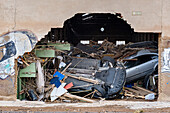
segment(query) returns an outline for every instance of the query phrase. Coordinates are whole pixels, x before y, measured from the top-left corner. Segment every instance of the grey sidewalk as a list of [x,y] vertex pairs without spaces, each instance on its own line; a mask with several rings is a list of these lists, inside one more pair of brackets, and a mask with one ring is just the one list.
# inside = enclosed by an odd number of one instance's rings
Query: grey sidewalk
[[110,105],[117,105],[122,106],[126,108],[133,109],[139,109],[160,108],[167,108],[169,107],[170,109],[170,102],[161,102],[157,101],[153,102],[147,102],[141,101],[143,102],[137,101],[117,101],[113,100],[111,101],[101,101],[94,103],[47,103],[36,101],[0,101],[0,106],[3,107],[24,107],[33,108],[54,107],[98,107]]

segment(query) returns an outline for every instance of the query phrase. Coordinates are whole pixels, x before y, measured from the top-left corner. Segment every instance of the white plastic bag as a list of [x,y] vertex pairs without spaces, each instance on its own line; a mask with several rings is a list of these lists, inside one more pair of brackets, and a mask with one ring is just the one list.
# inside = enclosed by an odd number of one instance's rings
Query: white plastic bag
[[42,69],[41,64],[39,60],[37,60],[36,66],[36,70],[38,70],[37,79],[36,77],[37,91],[38,93],[43,94],[44,92],[44,87],[45,81],[44,80],[43,67]]
[[145,100],[154,100],[155,98],[155,97],[154,93],[150,93],[152,94],[149,94],[145,96]]

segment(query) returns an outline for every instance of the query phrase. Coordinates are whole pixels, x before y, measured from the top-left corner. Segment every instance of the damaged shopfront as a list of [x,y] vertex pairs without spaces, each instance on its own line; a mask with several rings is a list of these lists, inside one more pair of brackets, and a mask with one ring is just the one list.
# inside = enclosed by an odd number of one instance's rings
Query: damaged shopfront
[[[36,44],[31,41],[31,50],[26,50],[21,54],[16,55],[15,59],[15,73],[17,77],[17,98],[21,100],[41,101],[48,102],[95,102],[101,99],[135,99],[156,100],[158,95],[158,41],[159,33],[136,33],[126,21],[122,18],[121,14],[91,13],[93,14],[77,14],[73,17],[65,21],[63,28],[52,28],[50,32],[39,41]],[[13,58],[11,54],[7,55]],[[6,50],[12,51],[10,48]],[[4,78],[5,80],[9,74]],[[87,44],[82,43],[83,41]]]

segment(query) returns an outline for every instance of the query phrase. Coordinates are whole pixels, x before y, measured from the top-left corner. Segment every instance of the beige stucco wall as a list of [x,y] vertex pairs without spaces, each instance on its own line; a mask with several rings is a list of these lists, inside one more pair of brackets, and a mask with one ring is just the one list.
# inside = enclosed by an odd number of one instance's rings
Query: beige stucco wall
[[[88,13],[93,12],[104,12],[111,13],[118,12],[122,14],[123,16],[134,29],[139,32],[161,32],[161,14],[162,16],[161,9],[161,0],[1,0],[0,3],[0,33],[2,33],[8,31],[20,29],[28,29],[32,31],[40,38],[44,36],[52,27],[62,27],[65,20],[73,16],[74,14],[82,12]],[[132,13],[133,11],[137,11],[141,13],[140,15],[133,16]]]
[[[163,68],[165,64],[165,62],[169,61],[168,60],[164,61],[163,58],[165,53],[165,49],[169,49],[170,51],[170,37],[163,37],[159,39],[159,57],[160,55],[159,60],[159,99],[157,100],[163,101],[161,100],[166,101],[170,101],[170,73],[169,73],[165,71],[163,71]],[[170,52],[169,55],[167,56],[170,56]]]
[[170,37],[170,1],[168,0],[162,0],[162,37],[166,37],[164,36]]
[[[162,38],[166,37],[167,40],[170,40],[170,0],[0,0],[0,34],[10,31],[22,29],[26,29],[32,31],[37,35],[39,39],[46,35],[52,27],[62,27],[65,20],[71,17],[75,14],[84,12],[85,13],[99,12],[100,13],[112,13],[117,12],[122,14],[122,15],[134,29],[137,32],[158,32],[162,33]],[[170,91],[170,87],[166,84],[161,81],[161,86],[162,90],[160,92],[161,98],[158,100],[170,100],[170,93],[167,91]],[[162,80],[170,81],[170,78],[163,77],[165,75],[160,74]],[[139,13],[139,15],[132,15],[133,12]],[[165,44],[161,40],[160,42],[160,46]],[[166,95],[166,98],[162,98],[161,97]],[[160,60],[158,64],[161,64]],[[161,57],[161,52],[160,55]]]

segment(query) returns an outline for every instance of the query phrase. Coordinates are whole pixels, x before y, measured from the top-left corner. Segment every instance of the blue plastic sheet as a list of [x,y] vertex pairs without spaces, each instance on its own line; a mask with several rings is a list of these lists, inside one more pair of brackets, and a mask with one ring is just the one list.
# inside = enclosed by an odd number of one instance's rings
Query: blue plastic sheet
[[59,81],[59,77],[55,77],[51,79],[50,84],[56,84],[54,85],[58,88],[61,84],[60,79]]
[[59,80],[62,80],[64,77],[64,75],[57,71],[53,76],[54,77],[59,77]]

